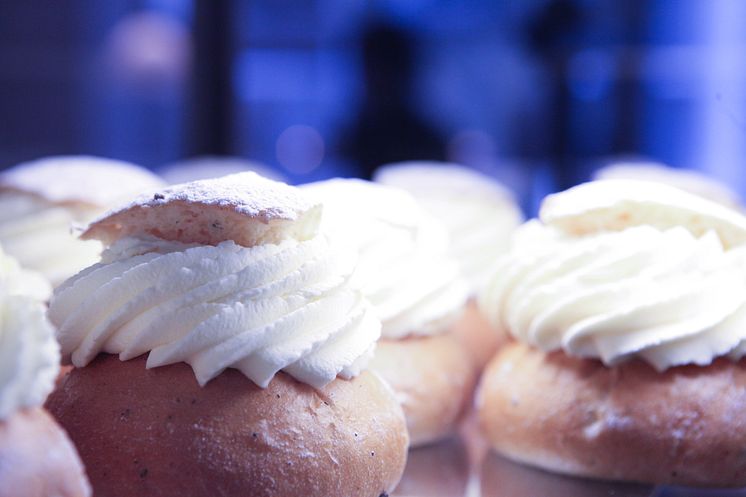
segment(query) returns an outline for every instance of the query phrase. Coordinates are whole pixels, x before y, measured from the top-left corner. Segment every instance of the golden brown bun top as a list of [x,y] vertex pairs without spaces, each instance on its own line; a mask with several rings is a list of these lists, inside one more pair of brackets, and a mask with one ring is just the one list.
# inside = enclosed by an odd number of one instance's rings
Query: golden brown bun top
[[153,194],[139,197],[127,206],[109,213],[91,224],[82,235],[82,239],[99,239],[106,245],[126,236],[152,236],[173,241],[214,245],[229,240],[248,247],[265,243],[276,243],[289,238],[305,240],[316,234],[320,220],[321,206],[311,201],[297,188],[264,178],[252,172],[245,172],[214,179],[203,180],[167,187]]

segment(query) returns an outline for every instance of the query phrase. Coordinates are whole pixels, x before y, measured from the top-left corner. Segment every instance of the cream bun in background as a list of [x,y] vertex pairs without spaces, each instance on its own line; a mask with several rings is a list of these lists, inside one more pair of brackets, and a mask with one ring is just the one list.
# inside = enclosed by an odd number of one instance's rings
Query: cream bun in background
[[517,339],[501,349],[484,372],[477,399],[481,425],[493,448],[513,460],[576,476],[693,486],[746,486],[746,459],[742,457],[746,439],[746,363],[742,359],[746,345],[746,217],[729,208],[675,188],[656,183],[628,180],[610,180],[587,183],[545,198],[538,219],[528,222],[515,234],[511,251],[504,257],[480,301],[484,311]]
[[59,369],[59,347],[54,336],[54,329],[45,316],[45,292],[52,291],[43,279],[20,269],[16,261],[0,251],[0,497],[45,497],[50,496],[83,497],[92,495],[81,462],[72,444],[63,430],[41,406],[52,389]]
[[[383,165],[374,174],[375,182],[403,189],[411,193],[426,211],[444,224],[450,234],[449,255],[460,264],[462,272],[470,286],[471,296],[476,296],[485,285],[494,271],[496,256],[508,250],[510,236],[523,220],[523,215],[512,193],[495,179],[478,171],[458,164],[439,162],[413,161]],[[503,330],[492,330],[472,298],[465,312],[466,316],[457,330],[482,369],[498,347],[507,337]]]
[[461,266],[463,274],[470,285],[472,294],[478,293],[487,283],[495,263],[495,255],[508,251],[511,233],[522,223],[523,216],[513,194],[495,179],[476,170],[454,163],[413,161],[383,165],[377,170],[373,178],[376,182],[408,191],[429,214],[441,221],[448,231],[450,240],[449,253]]
[[354,246],[360,256],[353,281],[372,303],[383,324],[381,339],[371,366],[391,384],[402,402],[413,447],[423,445],[447,436],[453,432],[472,396],[476,370],[467,350],[454,330],[462,316],[469,293],[468,286],[462,278],[457,263],[447,256],[448,241],[446,229],[434,218],[428,215],[406,191],[362,180],[333,179],[303,186],[304,191],[325,205],[321,228],[334,239]]
[[143,191],[163,186],[163,181],[147,170],[126,162],[87,156],[58,156],[40,159],[16,165],[0,173],[0,245],[23,266],[41,273],[55,286],[81,269],[97,261],[101,251],[101,245],[96,241],[81,241],[73,232],[74,226],[82,226],[127,199]]
[[243,172],[254,172],[264,177],[277,181],[286,181],[285,177],[278,171],[262,163],[235,156],[206,155],[193,157],[166,164],[157,168],[155,172],[169,184],[177,184],[206,179],[217,178],[231,174]]
[[349,285],[355,262],[354,253],[336,245],[317,230],[322,208],[295,188],[247,173],[164,188],[94,222],[82,237],[102,240],[107,247],[101,262],[78,273],[57,289],[50,305],[49,317],[58,325],[63,356],[76,366],[46,403],[75,442],[86,465],[96,495],[211,496],[224,495],[377,497],[392,492],[404,469],[408,440],[403,413],[390,387],[366,369],[380,334],[380,323],[361,293]]
[[695,170],[674,168],[661,163],[645,161],[619,161],[607,165],[596,170],[593,176],[595,180],[625,179],[647,181],[666,184],[733,208],[742,206],[741,196],[726,184]]

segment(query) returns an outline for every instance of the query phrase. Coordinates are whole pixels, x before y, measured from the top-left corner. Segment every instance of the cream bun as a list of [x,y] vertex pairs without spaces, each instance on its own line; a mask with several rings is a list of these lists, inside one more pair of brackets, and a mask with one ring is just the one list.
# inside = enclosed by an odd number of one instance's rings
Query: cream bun
[[90,487],[75,449],[65,433],[41,406],[52,389],[59,369],[59,347],[54,337],[54,330],[46,317],[38,286],[45,287],[36,277],[24,282],[27,276],[10,257],[0,253],[0,497],[20,496],[43,497],[53,495],[68,497],[90,496]]
[[376,182],[408,191],[428,213],[442,222],[449,232],[449,254],[460,264],[463,274],[471,286],[472,294],[477,294],[487,282],[495,262],[495,254],[507,252],[511,233],[522,223],[523,215],[512,193],[495,179],[476,170],[454,163],[413,161],[383,165],[373,175]]
[[81,241],[72,234],[75,227],[84,225],[122,201],[142,191],[163,186],[162,181],[147,170],[125,162],[86,156],[61,156],[41,159],[17,165],[0,173],[0,245],[25,267],[40,272],[55,286],[81,269],[97,261],[101,250],[101,244],[96,241]]
[[476,369],[467,350],[454,330],[463,314],[468,295],[468,287],[460,275],[458,264],[447,257],[447,232],[437,221],[422,210],[411,195],[402,190],[361,180],[336,179],[305,185],[303,189],[325,205],[321,228],[335,239],[355,247],[359,255],[358,265],[353,281],[370,300],[382,322],[382,337],[371,367],[383,376],[393,387],[402,403],[413,447],[435,441],[452,433],[472,395]]
[[742,358],[746,349],[746,218],[736,211],[672,187],[640,181],[609,180],[587,183],[545,199],[538,220],[529,222],[515,235],[511,251],[501,259],[494,280],[480,299],[484,311],[508,330],[517,341],[501,349],[484,373],[477,400],[482,425],[492,446],[509,458],[555,471],[587,477],[698,486],[737,486],[746,484],[746,462],[739,447],[746,445],[746,423],[739,414],[746,406],[746,369]]
[[[470,286],[472,296],[479,294],[493,272],[497,254],[505,253],[509,247],[510,236],[523,220],[523,215],[512,193],[495,179],[476,170],[455,163],[412,161],[384,165],[377,170],[374,176],[376,182],[403,189],[411,193],[426,211],[444,224],[449,234],[449,251],[451,258],[459,262],[463,274]],[[468,322],[456,330],[475,359],[481,370],[507,336],[504,330],[492,329],[485,317],[481,315],[475,299],[471,299],[467,307]]]
[[76,442],[97,494],[138,495],[340,495],[376,497],[391,491],[399,479],[405,463],[408,440],[402,411],[389,387],[367,370],[381,326],[364,297],[348,283],[355,266],[354,253],[334,244],[317,231],[321,207],[307,199],[299,190],[249,173],[169,187],[139,199],[93,223],[82,237],[100,239],[108,246],[99,263],[80,272],[57,289],[50,305],[50,318],[58,324],[63,356],[76,366],[46,403]]

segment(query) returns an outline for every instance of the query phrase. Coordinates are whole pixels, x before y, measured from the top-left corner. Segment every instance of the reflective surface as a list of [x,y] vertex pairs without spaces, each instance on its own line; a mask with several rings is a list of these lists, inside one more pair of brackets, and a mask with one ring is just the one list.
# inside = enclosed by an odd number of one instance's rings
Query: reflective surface
[[408,456],[407,467],[400,483],[392,497],[445,497],[468,496],[467,492],[471,474],[468,453],[464,442],[460,439],[453,439],[436,444],[411,450]]
[[514,497],[537,496],[576,497],[614,496],[619,497],[646,497],[656,495],[653,487],[642,485],[598,481],[562,476],[538,470],[514,463],[491,452],[485,459],[481,468],[481,496],[486,497]]
[[612,497],[746,497],[746,490],[698,489],[644,485],[583,479],[554,474],[512,462],[492,452],[486,453],[472,430],[466,429],[464,437],[451,439],[437,444],[411,450],[405,472],[401,482],[391,497]]

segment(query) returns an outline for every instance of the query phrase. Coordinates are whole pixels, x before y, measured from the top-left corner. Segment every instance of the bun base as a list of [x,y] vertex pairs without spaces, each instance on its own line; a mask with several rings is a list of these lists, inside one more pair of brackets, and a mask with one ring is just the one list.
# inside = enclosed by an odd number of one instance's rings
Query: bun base
[[453,326],[453,332],[459,337],[469,353],[470,353],[477,368],[481,371],[493,356],[499,347],[508,340],[508,336],[504,331],[495,329],[491,326],[488,320],[479,309],[474,298],[467,303],[463,314],[459,321]]
[[381,339],[369,367],[378,373],[391,385],[402,405],[406,419],[412,447],[420,446],[440,440],[456,432],[457,426],[472,399],[477,375],[476,368],[468,352],[453,332],[437,335],[420,337],[414,336],[399,340]]
[[729,487],[746,485],[746,360],[735,363],[723,358],[706,367],[694,366],[675,367],[660,373],[644,362],[635,360],[610,368],[597,361],[572,358],[561,352],[547,354],[516,342],[504,346],[490,363],[483,376],[477,401],[481,426],[493,448],[510,459],[561,473],[595,478],[690,486]]
[[365,372],[351,381],[336,379],[319,391],[279,372],[266,389],[261,389],[236,370],[228,369],[200,388],[189,365],[182,363],[146,370],[146,356],[123,362],[111,355],[101,355],[88,366],[71,370],[46,404],[74,440],[87,467],[96,496],[127,495],[211,497],[241,495],[283,497],[326,497],[334,495],[357,497],[375,497],[391,491],[399,480],[406,462],[407,436],[402,412],[390,390],[376,376]]

